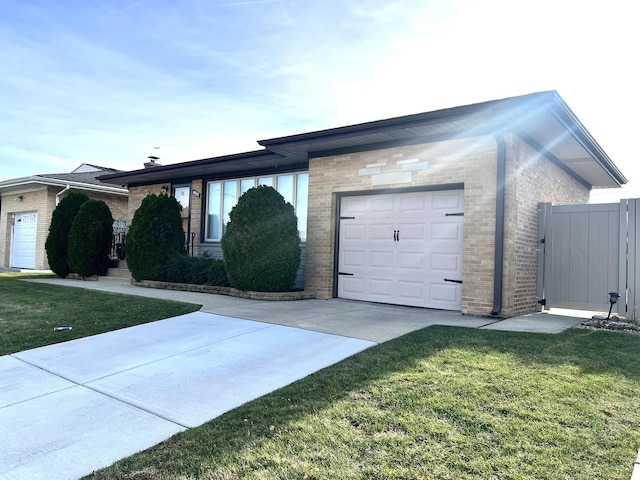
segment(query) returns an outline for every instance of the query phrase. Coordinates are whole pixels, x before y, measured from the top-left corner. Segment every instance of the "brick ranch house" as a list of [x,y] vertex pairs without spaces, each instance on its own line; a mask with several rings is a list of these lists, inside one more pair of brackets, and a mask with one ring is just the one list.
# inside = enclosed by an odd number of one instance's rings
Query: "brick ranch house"
[[104,201],[109,206],[116,225],[126,223],[128,189],[99,181],[96,177],[106,174],[113,174],[118,170],[87,164],[83,164],[69,173],[45,174],[0,181],[0,267],[7,268],[45,270],[49,269],[45,246],[53,212],[57,204],[70,192],[83,192],[90,198]]
[[146,194],[166,191],[176,196],[183,206],[184,227],[192,253],[208,252],[221,257],[220,239],[230,210],[244,191],[259,184],[273,185],[296,209],[303,243],[303,287],[318,298],[334,297],[460,311],[465,314],[511,316],[536,311],[538,203],[571,204],[587,203],[593,187],[618,187],[627,181],[555,90],[401,117],[259,141],[262,150],[106,175],[100,180],[129,188],[128,220]]

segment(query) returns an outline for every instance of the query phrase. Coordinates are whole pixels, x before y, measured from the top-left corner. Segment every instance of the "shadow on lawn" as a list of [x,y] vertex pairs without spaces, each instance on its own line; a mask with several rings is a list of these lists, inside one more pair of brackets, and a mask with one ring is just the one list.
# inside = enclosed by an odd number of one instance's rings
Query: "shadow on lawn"
[[[452,348],[480,355],[506,354],[522,365],[572,365],[586,374],[613,373],[634,381],[640,379],[640,336],[588,330],[573,330],[559,335],[527,334],[447,327],[430,327],[379,345],[227,413],[200,427],[180,434],[147,451],[119,462],[104,472],[98,472],[91,478],[123,478],[147,470],[154,464],[164,475],[177,473],[197,476],[205,464],[232,457],[234,453],[272,437],[273,425],[290,425],[309,415],[313,415],[344,399],[355,392],[366,391],[373,383],[391,374],[415,371],[438,354]],[[143,475],[134,478],[148,478]]]

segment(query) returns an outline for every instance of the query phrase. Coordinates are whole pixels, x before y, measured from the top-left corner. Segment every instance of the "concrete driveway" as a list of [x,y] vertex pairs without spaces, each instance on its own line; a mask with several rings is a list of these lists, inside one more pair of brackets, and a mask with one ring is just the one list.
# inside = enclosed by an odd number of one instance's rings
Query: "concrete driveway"
[[196,312],[178,317],[0,357],[0,424],[3,432],[0,453],[0,479],[66,479],[77,478],[158,443],[176,433],[199,425],[251,400],[284,386],[372,346],[374,342],[290,327],[233,318],[202,312]]

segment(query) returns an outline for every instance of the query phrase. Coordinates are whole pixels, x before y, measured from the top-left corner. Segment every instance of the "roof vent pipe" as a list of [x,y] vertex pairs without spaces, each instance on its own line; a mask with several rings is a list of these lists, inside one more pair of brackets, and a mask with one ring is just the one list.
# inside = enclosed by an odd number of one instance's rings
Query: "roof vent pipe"
[[64,192],[69,191],[71,187],[70,186],[68,183],[65,188],[56,194],[55,198],[55,202],[56,208],[60,202],[60,197]]
[[496,316],[500,314],[502,307],[503,269],[504,245],[504,231],[505,197],[506,165],[506,147],[503,135],[494,135],[497,145],[497,171],[496,194],[496,216],[495,239],[494,270],[494,300],[491,315]]

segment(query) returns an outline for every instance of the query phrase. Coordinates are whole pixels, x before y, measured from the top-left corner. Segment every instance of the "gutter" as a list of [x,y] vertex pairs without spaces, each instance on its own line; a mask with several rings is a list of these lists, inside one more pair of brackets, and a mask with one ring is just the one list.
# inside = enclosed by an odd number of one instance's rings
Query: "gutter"
[[13,188],[35,184],[37,185],[58,186],[76,188],[74,189],[100,192],[106,192],[118,195],[128,195],[128,191],[126,188],[120,187],[101,185],[70,181],[60,180],[37,176],[19,178],[13,181],[0,182],[0,188]]
[[61,195],[65,192],[70,190],[71,187],[68,183],[65,188],[56,194],[55,199],[55,203],[56,207],[59,205],[60,201],[60,195]]
[[494,267],[494,300],[491,315],[496,316],[500,314],[502,307],[503,269],[504,245],[504,231],[505,197],[506,165],[506,147],[503,135],[494,135],[497,145],[497,171],[496,194],[496,217],[495,240]]

